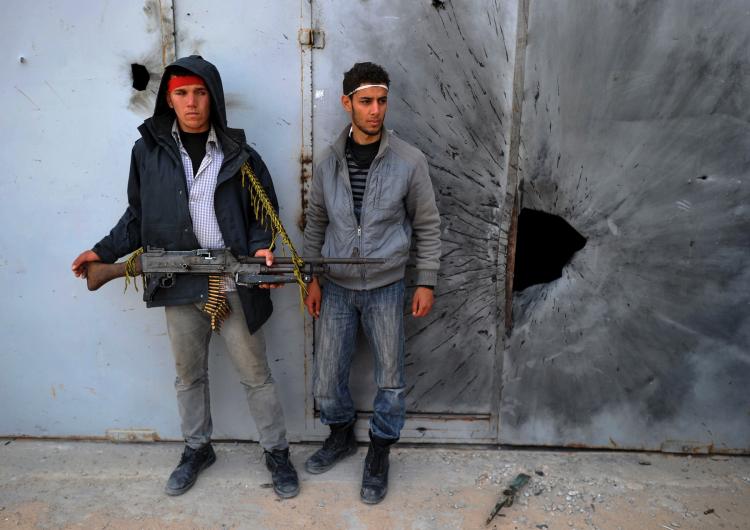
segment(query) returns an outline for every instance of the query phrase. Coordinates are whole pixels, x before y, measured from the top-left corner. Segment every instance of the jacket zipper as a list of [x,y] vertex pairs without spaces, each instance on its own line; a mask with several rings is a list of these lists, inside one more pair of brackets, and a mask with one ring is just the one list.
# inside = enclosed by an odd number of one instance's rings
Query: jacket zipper
[[[368,171],[367,179],[367,183],[360,213],[360,217],[357,221],[357,236],[359,252],[358,257],[364,257],[364,253],[362,235],[362,229],[361,224],[364,217],[365,204],[367,195],[372,192],[368,189],[371,182],[371,175],[378,159],[380,158],[377,155],[373,160]],[[346,155],[344,155],[343,164],[341,160],[337,162],[343,165],[343,167],[347,168],[347,185],[345,186],[348,190],[352,208],[352,213],[356,219],[354,212],[353,192],[349,184],[348,165],[346,159]],[[360,267],[360,276],[363,283],[362,287],[366,289],[366,267],[363,263]]]
[[[382,155],[380,157],[376,156],[372,161],[367,176],[365,192],[363,196],[362,205],[360,211],[360,218],[358,222],[357,234],[358,236],[360,252],[360,257],[364,257],[361,225],[364,218],[366,200],[373,191],[370,189],[373,184],[372,177],[373,172]],[[367,284],[366,276],[367,277],[366,267],[363,263],[360,267],[360,273],[363,284],[363,288],[366,288]],[[352,194],[352,206],[353,204],[353,192]]]
[[[361,225],[358,224],[357,231],[358,243],[360,251],[359,253],[359,257],[362,257],[363,253],[362,248],[362,234]],[[363,284],[363,288],[366,288],[366,269],[364,263],[360,267],[360,274]],[[360,220],[361,218],[361,211],[360,213]]]

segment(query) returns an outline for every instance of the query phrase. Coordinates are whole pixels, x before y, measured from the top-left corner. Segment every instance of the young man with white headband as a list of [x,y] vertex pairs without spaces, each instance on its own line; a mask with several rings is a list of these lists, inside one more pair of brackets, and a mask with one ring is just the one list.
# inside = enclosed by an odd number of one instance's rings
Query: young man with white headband
[[324,473],[343,458],[356,452],[354,429],[356,414],[348,386],[350,368],[357,330],[361,326],[375,358],[375,378],[378,388],[369,425],[370,444],[365,461],[360,497],[367,504],[381,502],[387,493],[390,446],[398,440],[405,420],[404,337],[403,319],[405,290],[404,274],[413,235],[416,249],[416,287],[411,303],[412,317],[425,317],[432,307],[440,256],[440,220],[424,154],[384,128],[390,81],[383,67],[367,62],[355,64],[344,76],[341,102],[351,119],[336,141],[325,153],[315,170],[309,197],[304,235],[305,251],[308,256],[386,258],[386,263],[377,266],[333,265],[323,279],[313,279],[304,302],[310,314],[318,320],[315,350],[314,393],[320,409],[321,421],[332,430],[324,445],[306,461],[306,469],[311,473]]

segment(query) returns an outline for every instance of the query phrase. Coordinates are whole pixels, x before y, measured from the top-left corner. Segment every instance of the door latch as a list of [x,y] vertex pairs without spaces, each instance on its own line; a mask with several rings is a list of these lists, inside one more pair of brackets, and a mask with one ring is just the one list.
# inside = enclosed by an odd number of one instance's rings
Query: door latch
[[298,33],[298,37],[299,43],[303,46],[307,46],[312,48],[321,49],[325,47],[325,34],[323,30],[308,28],[301,28]]

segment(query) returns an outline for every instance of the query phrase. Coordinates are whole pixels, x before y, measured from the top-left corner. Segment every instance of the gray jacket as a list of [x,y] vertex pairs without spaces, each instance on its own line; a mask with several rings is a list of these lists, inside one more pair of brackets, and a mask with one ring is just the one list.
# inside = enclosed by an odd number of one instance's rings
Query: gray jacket
[[367,178],[359,225],[354,212],[352,195],[345,154],[345,145],[350,129],[348,125],[335,142],[324,154],[314,173],[306,214],[306,225],[304,233],[305,254],[312,257],[349,257],[388,258],[385,264],[376,266],[346,265],[331,266],[327,278],[344,287],[356,290],[374,289],[403,279],[413,233],[416,245],[417,285],[436,285],[441,251],[440,232],[440,220],[428,171],[428,164],[423,153],[384,129],[378,152],[372,163]]

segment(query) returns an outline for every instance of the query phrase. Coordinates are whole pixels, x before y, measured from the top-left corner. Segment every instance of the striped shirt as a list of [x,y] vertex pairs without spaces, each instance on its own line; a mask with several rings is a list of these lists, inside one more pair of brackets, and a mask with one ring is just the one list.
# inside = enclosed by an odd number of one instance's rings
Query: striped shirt
[[379,147],[379,141],[372,144],[364,145],[357,144],[350,135],[347,141],[346,148],[346,154],[349,177],[353,200],[354,212],[359,223],[360,219],[362,203],[366,186],[368,173],[373,160],[377,154]]
[[[175,119],[172,128],[172,134],[179,150],[184,169],[188,192],[189,208],[193,224],[193,229],[201,248],[208,249],[225,248],[225,243],[216,216],[214,208],[214,195],[217,182],[217,178],[223,162],[224,156],[213,126],[210,129],[206,145],[206,153],[197,171],[194,171],[191,159],[180,138],[178,125]],[[235,291],[235,283],[227,274],[224,278],[224,287],[226,291]]]

